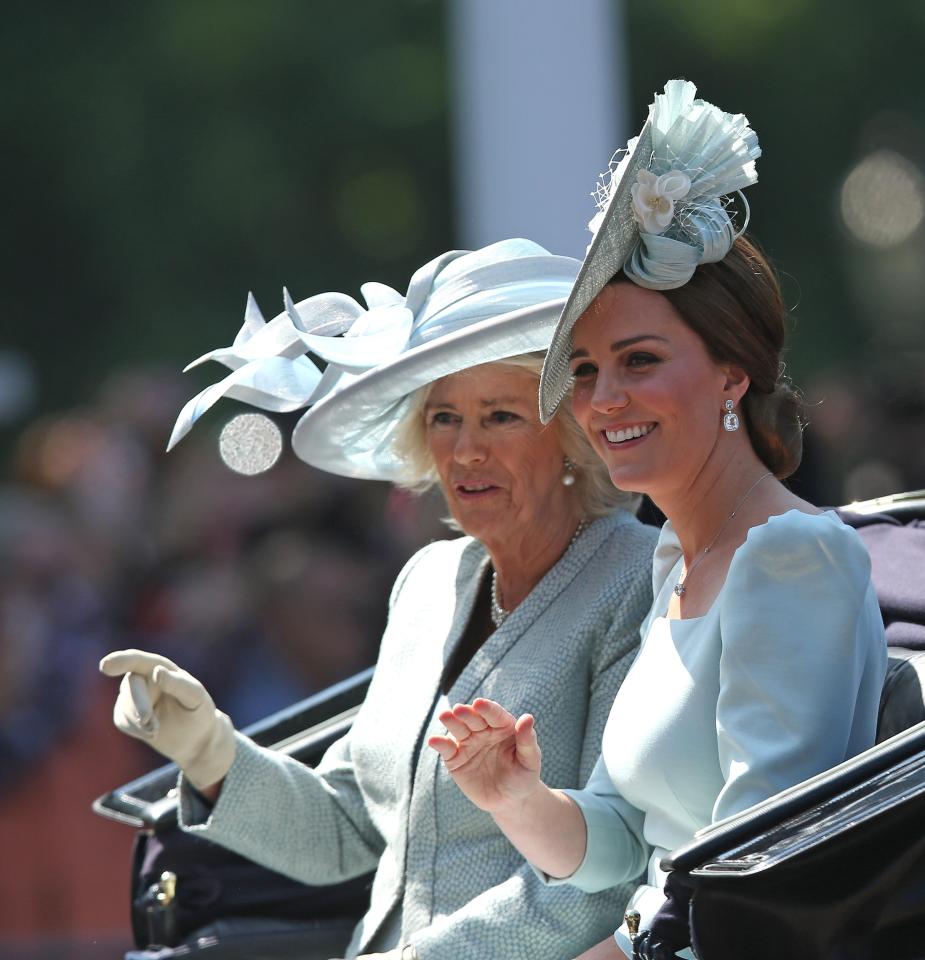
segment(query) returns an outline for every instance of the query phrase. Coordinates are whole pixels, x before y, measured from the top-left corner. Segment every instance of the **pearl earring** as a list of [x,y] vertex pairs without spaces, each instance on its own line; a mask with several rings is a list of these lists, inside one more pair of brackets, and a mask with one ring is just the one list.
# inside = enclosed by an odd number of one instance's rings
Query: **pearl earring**
[[561,478],[561,481],[564,486],[569,487],[573,486],[576,482],[575,471],[575,464],[567,456],[563,458],[564,473]]
[[730,432],[736,432],[739,428],[739,417],[734,411],[734,405],[733,400],[727,399],[724,404],[726,413],[723,416],[722,424],[725,431]]

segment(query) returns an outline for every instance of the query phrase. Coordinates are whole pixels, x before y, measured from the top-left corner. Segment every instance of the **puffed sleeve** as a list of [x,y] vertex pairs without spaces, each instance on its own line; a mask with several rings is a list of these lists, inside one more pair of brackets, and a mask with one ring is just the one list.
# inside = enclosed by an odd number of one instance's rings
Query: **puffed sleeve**
[[882,623],[870,582],[870,559],[858,535],[831,514],[807,515],[792,511],[752,530],[732,561],[721,599],[720,618],[721,648],[716,722],[720,765],[725,783],[714,804],[713,821],[720,820],[838,763],[873,744],[880,685],[886,660]]

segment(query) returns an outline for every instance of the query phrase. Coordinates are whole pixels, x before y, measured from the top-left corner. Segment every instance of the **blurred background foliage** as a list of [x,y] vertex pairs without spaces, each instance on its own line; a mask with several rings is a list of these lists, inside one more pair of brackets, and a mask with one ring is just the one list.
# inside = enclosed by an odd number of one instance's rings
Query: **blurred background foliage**
[[748,114],[763,147],[758,186],[749,192],[753,232],[780,271],[792,317],[792,348],[786,359],[788,371],[805,392],[807,401],[806,465],[800,476],[817,502],[839,502],[925,486],[925,232],[925,108],[917,78],[925,31],[925,6],[917,0],[895,0],[887,5],[842,3],[837,0],[781,0],[775,3],[718,0],[677,3],[655,0],[625,4],[633,105],[641,119],[649,91],[658,90],[669,75],[694,79],[705,99]]
[[124,365],[162,363],[177,370],[207,345],[225,341],[242,317],[247,289],[253,289],[270,317],[281,309],[284,282],[298,298],[327,288],[353,291],[367,277],[400,283],[409,268],[451,245],[450,177],[446,129],[446,77],[441,5],[421,2],[362,3],[225,0],[143,0],[137,3],[12,3],[0,39],[8,80],[3,98],[7,244],[2,292],[3,340],[35,364],[37,410],[83,401],[102,377]]
[[[298,297],[330,288],[354,293],[366,278],[403,286],[412,268],[454,243],[453,162],[448,119],[452,107],[443,4],[424,0],[375,2],[210,0],[72,3],[13,1],[0,40],[8,80],[3,98],[6,249],[0,305],[5,390],[0,391],[0,449],[7,450],[26,417],[86,401],[103,379],[125,366],[160,364],[171,371],[230,336],[242,314],[246,291],[253,288],[267,316],[277,313],[283,283]],[[633,0],[622,8],[634,122],[668,76],[692,77],[709,100],[746,111],[762,139],[761,186],[750,195],[755,232],[782,271],[796,326],[789,369],[816,405],[818,381],[838,408],[846,381],[859,388],[860,407],[875,401],[902,417],[922,417],[923,179],[925,116],[916,80],[925,19],[920,0],[892,0],[889,9],[824,0],[673,2]],[[850,458],[821,471],[820,493],[841,498]],[[923,463],[895,463],[881,482],[921,486]],[[880,159],[856,185],[854,200],[842,196],[848,175],[871,156]],[[189,394],[208,381],[199,372],[189,377]]]
[[[117,646],[141,645],[183,657],[238,722],[248,722],[372,660],[392,578],[417,545],[442,534],[439,505],[412,500],[383,486],[316,475],[289,455],[260,477],[241,477],[223,467],[214,441],[236,405],[221,402],[169,458],[162,452],[180,404],[216,377],[216,369],[178,375],[188,361],[234,338],[251,289],[268,318],[279,312],[284,283],[297,299],[330,289],[359,296],[360,283],[374,279],[404,290],[412,270],[455,243],[452,40],[443,0],[159,0],[7,1],[0,38],[5,236],[0,289],[0,720],[0,955],[23,960],[40,932],[46,957],[111,956],[128,939],[125,883],[130,835],[89,815],[89,799],[156,762],[110,729],[111,686],[95,676],[96,657]],[[922,0],[863,5],[823,0],[630,0],[616,8],[623,39],[634,134],[654,93],[672,76],[692,78],[706,99],[748,114],[764,146],[759,185],[748,193],[755,234],[782,272],[794,328],[788,369],[810,401],[806,464],[798,481],[808,496],[826,504],[925,486],[925,174],[925,110],[918,81],[925,28]],[[587,207],[574,212],[582,224],[594,213],[589,182]],[[531,50],[527,16],[522,49]]]

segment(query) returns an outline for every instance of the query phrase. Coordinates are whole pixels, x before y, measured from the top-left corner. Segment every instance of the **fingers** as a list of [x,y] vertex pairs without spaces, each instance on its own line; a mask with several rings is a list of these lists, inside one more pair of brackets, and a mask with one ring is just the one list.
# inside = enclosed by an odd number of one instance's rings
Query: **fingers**
[[127,734],[150,741],[158,732],[159,724],[146,678],[140,675],[128,673],[123,676],[119,693],[113,709],[113,720],[117,728]]
[[436,751],[445,762],[451,761],[455,756],[458,750],[457,742],[452,738],[434,735],[427,739],[428,746]]
[[472,705],[475,712],[491,727],[497,729],[512,726],[515,722],[515,717],[496,702],[485,698],[477,698]]
[[159,664],[154,669],[151,681],[165,693],[173,696],[186,710],[193,710],[200,706],[208,696],[207,692],[201,683],[188,673],[172,665],[168,667]]
[[485,720],[472,706],[464,704],[457,704],[454,708],[453,712],[455,717],[463,722],[469,731],[474,732],[478,732],[488,728],[488,724]]
[[464,740],[473,733],[487,729],[487,723],[471,706],[463,704],[456,704],[451,710],[443,711],[437,717],[444,725],[449,733],[458,740]]
[[157,722],[153,703],[146,678],[138,674],[130,673],[123,676],[122,689],[127,692],[129,703],[137,718],[139,726],[144,732],[153,733],[156,728]]
[[438,718],[446,728],[448,733],[460,741],[466,739],[470,734],[470,728],[461,720],[457,720],[453,712],[447,711],[440,714]]
[[451,737],[433,736],[427,740],[428,746],[440,755],[448,772],[453,773],[471,761],[471,755],[464,750],[460,749],[460,743]]
[[122,687],[133,710],[137,710],[139,721],[143,727],[152,715],[158,696],[148,685],[148,680],[162,692],[171,695],[185,708],[191,710],[201,705],[208,695],[201,683],[166,657],[135,649],[111,652],[100,661],[100,671],[109,676],[127,675],[130,681]]
[[494,734],[502,732],[506,735],[512,731],[515,723],[515,717],[494,701],[483,698],[477,698],[472,705],[464,704],[456,704],[452,709],[441,712],[437,717],[447,729],[448,733],[458,742],[462,742],[473,734],[488,731]]
[[526,769],[539,771],[541,766],[541,753],[535,731],[535,721],[532,715],[524,714],[515,723],[515,740],[518,760]]
[[112,652],[101,659],[99,666],[100,671],[106,675],[114,677],[130,672],[146,676],[151,676],[158,665],[172,669],[179,669],[172,661],[159,655],[135,649],[129,649]]

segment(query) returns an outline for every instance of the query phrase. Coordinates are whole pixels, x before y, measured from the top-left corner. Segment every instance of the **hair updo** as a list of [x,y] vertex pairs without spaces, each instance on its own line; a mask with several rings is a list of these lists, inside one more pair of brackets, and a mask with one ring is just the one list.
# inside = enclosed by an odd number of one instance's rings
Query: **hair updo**
[[[802,454],[802,400],[782,372],[781,355],[786,340],[785,309],[778,279],[763,255],[749,239],[740,235],[723,260],[699,265],[691,280],[681,287],[660,291],[683,319],[703,340],[711,357],[717,362],[738,365],[749,375],[750,384],[741,402],[741,412],[756,454],[780,480],[791,475],[799,465]],[[621,273],[613,281],[631,282]]]

